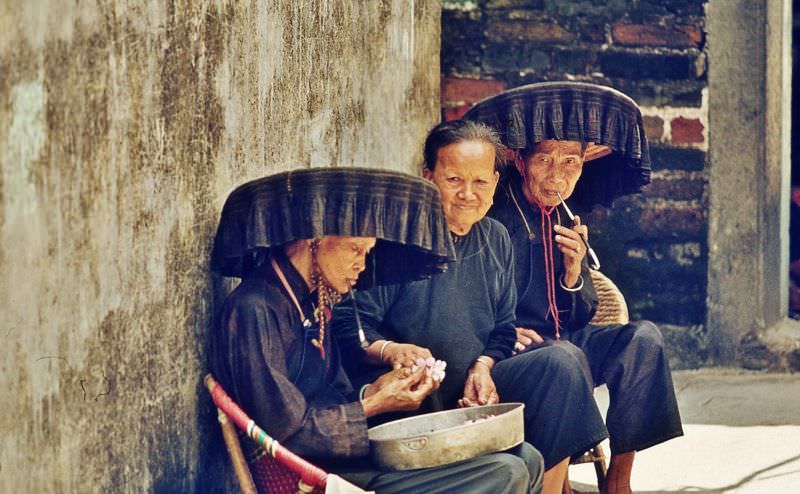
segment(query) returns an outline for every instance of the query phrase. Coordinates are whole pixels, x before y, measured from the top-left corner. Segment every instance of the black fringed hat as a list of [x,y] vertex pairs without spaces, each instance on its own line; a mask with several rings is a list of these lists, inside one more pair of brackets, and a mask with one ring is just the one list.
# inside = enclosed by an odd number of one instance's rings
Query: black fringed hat
[[223,208],[211,255],[211,268],[225,276],[241,277],[263,260],[270,249],[297,240],[333,235],[378,238],[376,246],[367,258],[367,269],[359,278],[359,287],[381,284],[399,283],[423,278],[445,270],[448,262],[455,260],[455,251],[443,211],[438,189],[427,180],[402,173],[383,170],[362,168],[326,168],[288,171],[242,184],[230,194]]
[[641,187],[649,183],[651,170],[649,150],[641,110],[633,100],[617,90],[604,86],[578,82],[546,82],[517,87],[481,101],[464,115],[463,119],[481,122],[496,129],[507,147],[517,150],[529,149],[536,143],[549,139],[580,141],[610,147],[611,153],[592,161],[590,165],[585,167],[572,197],[586,208],[596,204],[610,205],[617,197],[641,191]]

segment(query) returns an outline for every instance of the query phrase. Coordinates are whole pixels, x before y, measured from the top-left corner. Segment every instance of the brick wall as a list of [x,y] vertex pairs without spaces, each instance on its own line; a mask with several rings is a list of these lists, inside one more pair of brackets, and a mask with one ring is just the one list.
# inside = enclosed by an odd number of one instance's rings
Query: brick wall
[[508,88],[534,82],[558,80],[588,81],[608,85],[624,91],[642,106],[653,158],[653,182],[643,195],[619,199],[612,209],[595,208],[587,218],[605,271],[617,282],[629,302],[632,318],[649,318],[662,326],[677,364],[686,367],[702,364],[706,357],[704,331],[707,273],[707,183],[705,170],[708,133],[704,2],[697,0],[446,0],[443,6],[442,31],[442,108],[444,119],[457,119],[475,102]]

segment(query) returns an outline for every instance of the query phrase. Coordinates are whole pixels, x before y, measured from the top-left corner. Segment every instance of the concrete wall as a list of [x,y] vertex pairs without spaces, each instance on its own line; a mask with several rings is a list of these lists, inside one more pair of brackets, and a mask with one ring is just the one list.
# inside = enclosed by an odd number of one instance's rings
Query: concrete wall
[[791,3],[787,0],[712,0],[708,8],[708,33],[711,61],[709,65],[709,121],[711,132],[709,179],[709,267],[708,322],[715,361],[725,364],[735,363],[750,368],[789,368],[800,371],[800,323],[787,320],[791,117]]
[[433,0],[333,1],[158,1],[136,7],[122,1],[74,2],[31,0],[0,6],[0,377],[0,492],[207,492],[222,488],[219,470],[224,466],[207,396],[199,385],[205,364],[204,338],[220,295],[207,267],[210,242],[224,198],[236,183],[290,167],[364,165],[415,171],[425,131],[438,120],[439,62],[439,3]]

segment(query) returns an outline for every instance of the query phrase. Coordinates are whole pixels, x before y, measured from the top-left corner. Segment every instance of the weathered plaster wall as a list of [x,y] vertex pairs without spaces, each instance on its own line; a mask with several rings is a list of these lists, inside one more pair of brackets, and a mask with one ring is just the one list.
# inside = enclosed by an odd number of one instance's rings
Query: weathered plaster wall
[[433,0],[333,1],[160,1],[134,7],[123,1],[73,2],[33,0],[0,5],[0,331],[0,492],[206,492],[220,488],[221,461],[207,397],[199,385],[205,362],[204,340],[219,294],[207,270],[208,253],[219,210],[229,189],[245,180],[290,167],[364,165],[414,171],[425,132],[439,117],[439,3]]

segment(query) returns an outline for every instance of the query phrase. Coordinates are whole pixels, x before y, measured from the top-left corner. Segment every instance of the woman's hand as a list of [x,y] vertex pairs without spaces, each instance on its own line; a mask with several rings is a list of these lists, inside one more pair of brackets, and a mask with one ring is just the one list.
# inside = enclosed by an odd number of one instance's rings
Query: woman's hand
[[366,388],[362,402],[366,417],[393,411],[408,411],[418,409],[424,399],[437,387],[427,370],[422,368],[412,372],[410,368],[399,368],[384,374]]
[[563,255],[563,262],[565,271],[563,275],[563,284],[569,288],[573,288],[578,281],[581,271],[581,263],[586,254],[587,249],[582,239],[588,239],[588,230],[587,226],[582,224],[579,216],[575,216],[574,225],[571,229],[560,225],[553,226],[556,233],[555,240],[559,249]]
[[491,376],[491,367],[482,360],[475,363],[469,372],[465,384],[463,397],[458,402],[459,407],[469,407],[499,403],[499,398],[494,381]]
[[384,349],[383,356],[383,363],[390,365],[394,369],[398,369],[402,367],[411,368],[415,365],[416,360],[419,358],[426,360],[432,356],[429,349],[410,344],[390,342]]
[[523,351],[531,345],[538,345],[544,343],[544,338],[538,334],[535,330],[521,327],[516,327],[517,340],[514,347],[515,353]]

